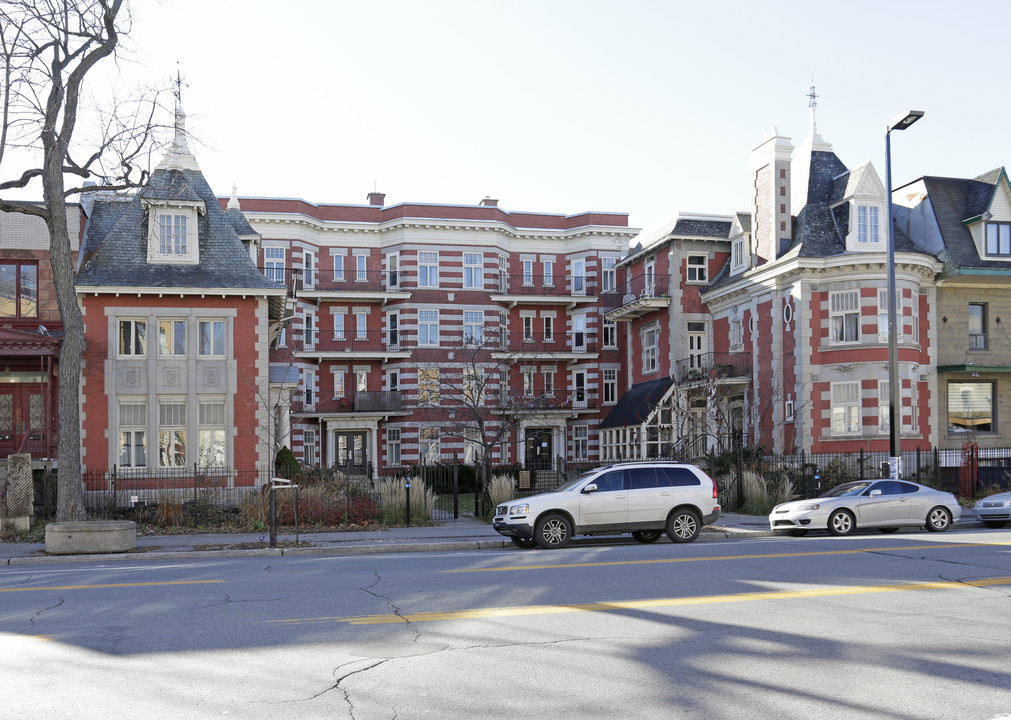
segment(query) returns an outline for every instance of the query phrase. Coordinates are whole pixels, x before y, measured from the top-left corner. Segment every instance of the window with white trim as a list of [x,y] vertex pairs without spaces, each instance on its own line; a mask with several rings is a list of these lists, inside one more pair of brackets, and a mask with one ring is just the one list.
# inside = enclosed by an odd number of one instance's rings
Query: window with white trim
[[794,422],[794,400],[786,400],[784,404],[784,422],[790,423]]
[[572,351],[581,353],[587,351],[587,334],[586,330],[587,324],[587,318],[585,314],[579,313],[571,316],[572,338]]
[[743,344],[743,328],[741,319],[738,317],[734,317],[730,320],[729,335],[730,348],[740,348]]
[[437,346],[439,343],[439,311],[430,309],[418,309],[418,344],[422,346]]
[[303,342],[303,348],[306,350],[311,350],[315,348],[316,342],[316,314],[307,311],[304,315]]
[[435,251],[419,251],[417,256],[418,260],[418,287],[430,287],[434,288],[439,286],[439,254]]
[[122,397],[118,400],[119,414],[119,467],[134,468],[147,467],[146,440],[147,416],[147,406],[144,398],[128,398]]
[[484,382],[483,370],[471,367],[463,369],[463,396],[464,402],[472,406],[479,406],[484,405],[485,401]]
[[857,205],[857,241],[862,244],[879,242],[879,210],[878,206],[861,205]]
[[441,459],[441,449],[439,428],[435,427],[423,427],[419,429],[419,458],[422,464],[431,464],[438,463]]
[[367,325],[367,313],[363,311],[356,311],[354,315],[356,323],[356,340],[364,340],[368,338]]
[[535,372],[534,368],[528,367],[522,368],[523,392],[524,397],[534,397],[535,377]]
[[706,255],[687,255],[687,281],[691,283],[702,283],[707,282],[708,278],[707,265],[708,260]]
[[439,401],[440,391],[440,377],[438,368],[418,368],[418,401],[420,405],[437,405]]
[[602,347],[611,348],[617,347],[617,323],[613,321],[603,320],[602,325]]
[[523,273],[523,277],[522,279],[523,285],[533,285],[533,269],[534,263],[533,259],[522,259]]
[[743,237],[733,240],[731,247],[731,272],[736,273],[745,269],[745,241]]
[[652,323],[643,327],[641,336],[642,352],[643,373],[652,373],[657,371],[658,367],[658,335],[656,323]]
[[316,445],[316,431],[313,429],[305,429],[303,432],[303,462],[308,465],[315,466],[317,458]]
[[547,397],[554,397],[555,393],[555,379],[556,371],[552,368],[543,368],[544,394]]
[[196,264],[199,260],[199,251],[197,233],[197,208],[172,207],[153,208],[150,211],[148,242],[148,263],[167,263]]
[[576,460],[584,460],[588,459],[588,426],[584,425],[573,426],[573,458]]
[[343,313],[336,313],[333,315],[334,325],[334,340],[343,341],[346,339],[345,328],[345,317]]
[[549,287],[554,285],[553,278],[553,273],[554,261],[550,259],[543,260],[543,286]]
[[523,340],[528,341],[532,340],[534,335],[533,325],[534,323],[534,317],[531,315],[523,315],[521,318],[523,326]]
[[575,259],[572,263],[572,295],[584,295],[586,292],[586,263],[585,259]]
[[465,344],[479,346],[483,343],[484,315],[483,311],[467,311],[465,310],[463,314],[463,340]]
[[386,257],[387,275],[386,277],[387,287],[391,289],[399,288],[399,253],[389,253]]
[[201,401],[198,405],[198,464],[202,467],[224,467],[226,463],[225,422],[225,406],[223,401]]
[[344,261],[344,257],[341,253],[333,256],[334,272],[334,276],[333,278],[335,282],[341,283],[345,281]]
[[285,248],[281,247],[264,247],[264,266],[265,276],[271,281],[284,284],[285,280]]
[[186,436],[186,404],[184,399],[159,399],[159,467],[185,467],[187,463]]
[[304,403],[306,408],[314,408],[316,400],[316,375],[314,371],[306,369],[303,373],[303,383]]
[[386,428],[387,448],[387,463],[391,466],[398,467],[402,464],[401,447],[401,428]]
[[483,446],[479,429],[475,427],[469,427],[464,428],[464,464],[471,464],[481,461],[483,453]]
[[854,343],[860,341],[860,301],[859,290],[850,290],[852,291],[834,292],[829,294],[830,312],[830,342],[834,344],[847,343]]
[[369,256],[366,254],[355,254],[356,274],[356,282],[362,283],[367,282],[368,278],[367,265]]
[[614,368],[604,368],[602,371],[602,377],[603,403],[606,405],[614,405],[617,401],[617,382],[618,370]]
[[200,320],[198,324],[198,355],[202,357],[225,357],[225,322],[221,320]]
[[831,383],[831,427],[833,435],[850,435],[859,434],[861,430],[861,394],[859,380],[850,382],[837,382]]
[[544,342],[553,342],[554,338],[554,317],[549,315],[543,317],[544,337]]
[[355,369],[355,378],[356,392],[368,392],[368,371],[364,369]]
[[312,289],[315,285],[316,257],[315,251],[303,250],[303,284],[306,289]]
[[142,356],[146,354],[146,322],[142,320],[119,320],[118,324],[119,328],[119,356]]
[[608,292],[616,289],[616,268],[617,258],[605,256],[601,258],[601,288],[602,292]]
[[338,370],[333,373],[334,389],[334,399],[341,399],[346,397],[345,372],[342,370]]
[[469,289],[479,289],[483,288],[483,253],[463,253],[463,287]]
[[180,357],[186,355],[186,334],[187,324],[185,320],[159,320],[159,356],[175,356]]

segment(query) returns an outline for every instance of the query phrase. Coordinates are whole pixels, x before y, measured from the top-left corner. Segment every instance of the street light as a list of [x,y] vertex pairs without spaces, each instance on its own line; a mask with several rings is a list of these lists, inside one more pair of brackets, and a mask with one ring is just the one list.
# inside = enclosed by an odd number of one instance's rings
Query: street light
[[901,439],[901,391],[898,373],[898,353],[897,330],[895,255],[895,237],[893,223],[893,214],[891,170],[890,133],[894,130],[904,130],[925,115],[923,111],[909,110],[893,118],[886,127],[885,141],[886,157],[886,179],[888,210],[887,216],[888,239],[887,267],[888,319],[889,392],[889,420],[890,442],[889,477],[894,480],[900,479],[902,474]]

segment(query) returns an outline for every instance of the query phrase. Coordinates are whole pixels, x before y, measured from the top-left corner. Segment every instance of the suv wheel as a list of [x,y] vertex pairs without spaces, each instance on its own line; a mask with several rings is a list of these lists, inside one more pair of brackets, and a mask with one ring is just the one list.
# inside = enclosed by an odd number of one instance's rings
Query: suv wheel
[[648,530],[644,531],[632,531],[632,537],[640,543],[652,543],[658,540],[662,534],[662,531],[658,530]]
[[572,537],[572,525],[562,514],[551,513],[538,520],[535,530],[534,537],[537,544],[546,549],[564,548],[569,543]]
[[676,511],[669,516],[666,527],[666,533],[671,541],[675,543],[688,543],[694,541],[700,532],[701,526],[699,518],[692,510],[682,509]]

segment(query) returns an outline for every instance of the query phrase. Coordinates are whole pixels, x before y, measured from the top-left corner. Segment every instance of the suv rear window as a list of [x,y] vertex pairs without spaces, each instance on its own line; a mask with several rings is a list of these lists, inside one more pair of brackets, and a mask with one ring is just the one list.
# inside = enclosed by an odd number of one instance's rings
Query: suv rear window
[[660,486],[673,486],[677,487],[688,486],[700,486],[701,482],[698,476],[690,470],[686,468],[660,467],[655,469],[660,479]]

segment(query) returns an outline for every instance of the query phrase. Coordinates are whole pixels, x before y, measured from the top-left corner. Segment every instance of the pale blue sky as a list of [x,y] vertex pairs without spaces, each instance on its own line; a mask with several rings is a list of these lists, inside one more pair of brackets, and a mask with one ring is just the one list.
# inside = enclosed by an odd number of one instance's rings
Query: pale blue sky
[[927,111],[918,125],[893,137],[893,173],[896,184],[924,174],[972,176],[1011,161],[1004,39],[1011,24],[1011,3],[981,0],[835,3],[805,2],[593,0],[485,1],[205,0],[136,2],[133,64],[119,69],[163,84],[179,62],[186,82],[183,98],[192,131],[206,146],[194,148],[201,167],[218,194],[228,194],[234,181],[244,195],[300,197],[314,202],[363,203],[374,186],[393,204],[410,201],[475,204],[489,194],[506,210],[576,213],[588,210],[628,211],[633,227],[654,226],[677,211],[726,213],[748,209],[748,154],[776,127],[798,147],[808,132],[807,92],[814,72],[820,133],[850,168],[871,160],[884,181],[884,124],[909,107]]

